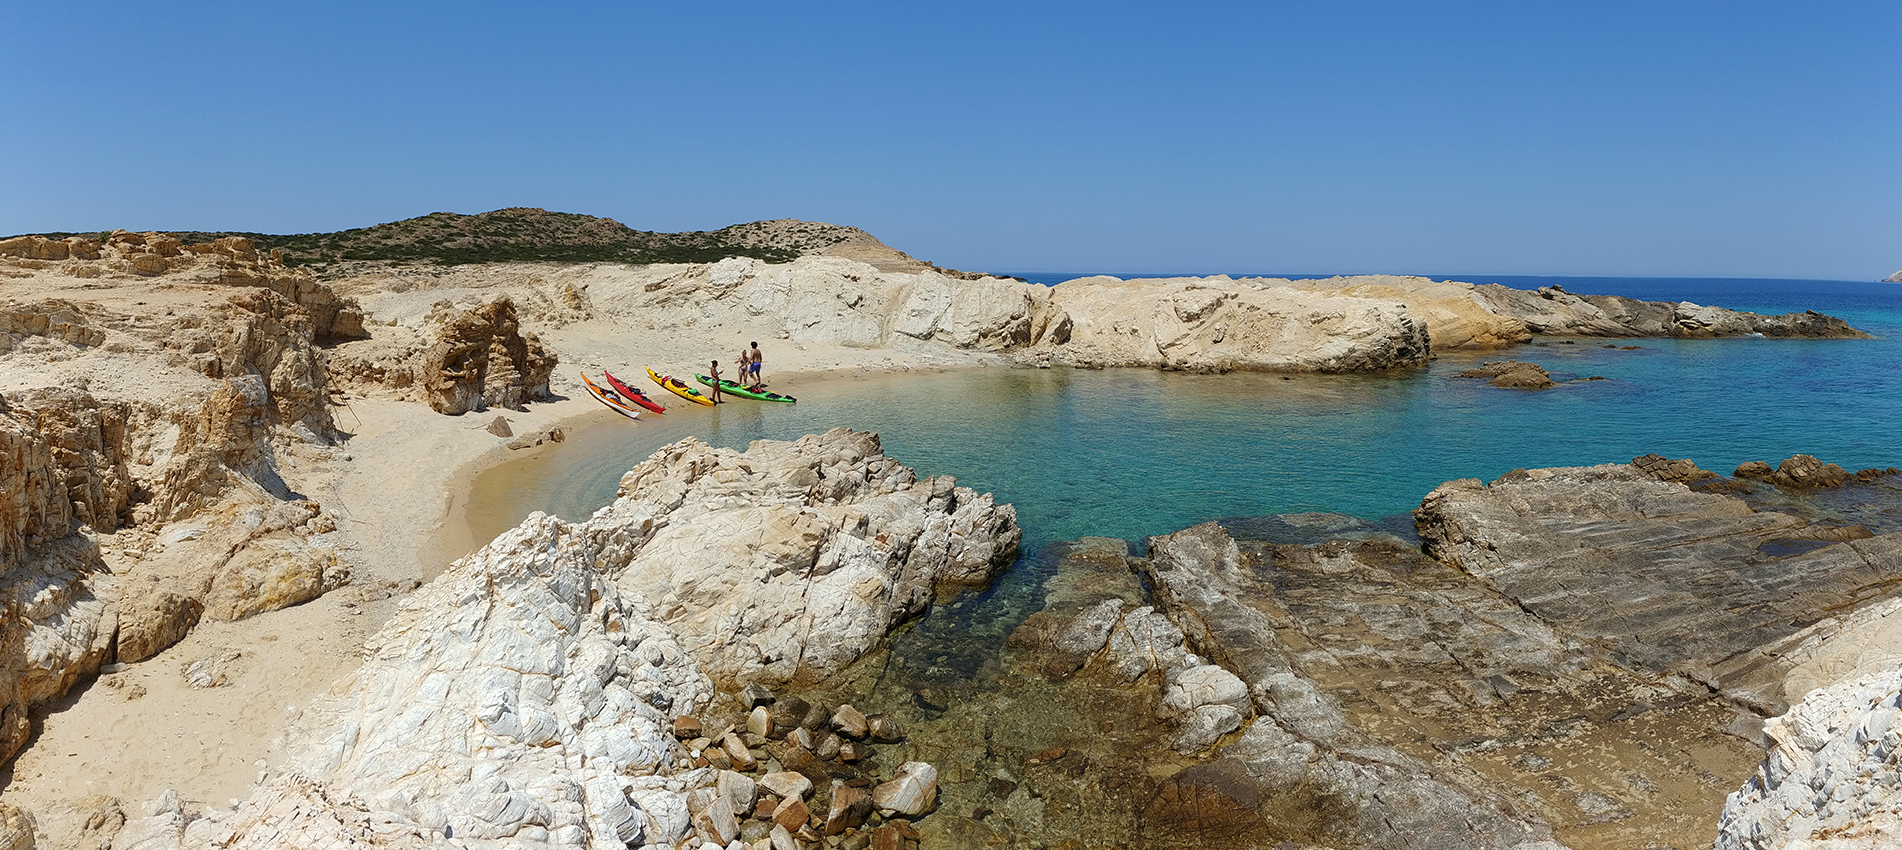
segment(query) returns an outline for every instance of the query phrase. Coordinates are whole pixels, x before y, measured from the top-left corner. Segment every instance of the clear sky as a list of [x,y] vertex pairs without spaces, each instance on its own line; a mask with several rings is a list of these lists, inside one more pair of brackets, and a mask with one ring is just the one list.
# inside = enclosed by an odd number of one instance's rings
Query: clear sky
[[349,2],[255,3],[97,3],[13,12],[0,30],[0,233],[114,228],[324,232],[427,214],[528,206],[608,216],[645,230],[709,229],[768,217],[858,225],[911,254],[957,268],[1028,271],[1343,272],[1880,277],[1902,267],[1902,2],[1111,3],[649,3]]

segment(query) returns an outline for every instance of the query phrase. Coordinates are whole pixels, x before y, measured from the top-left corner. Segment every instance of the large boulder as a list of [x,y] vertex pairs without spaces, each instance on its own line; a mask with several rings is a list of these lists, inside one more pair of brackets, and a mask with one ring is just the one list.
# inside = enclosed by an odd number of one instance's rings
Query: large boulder
[[615,501],[589,521],[607,539],[602,567],[625,593],[653,601],[657,618],[683,634],[704,637],[703,666],[718,681],[779,682],[830,675],[870,650],[892,626],[923,611],[938,583],[982,583],[1014,560],[1021,536],[1013,510],[944,477],[917,480],[910,469],[883,455],[876,435],[838,429],[789,442],[757,441],[744,453],[710,447],[692,438],[667,447],[624,475]]
[[418,354],[414,378],[428,404],[437,412],[452,415],[498,407],[522,410],[527,401],[547,399],[549,379],[559,360],[543,347],[535,333],[522,333],[513,302],[505,296],[466,310],[446,310],[437,319],[434,341]]

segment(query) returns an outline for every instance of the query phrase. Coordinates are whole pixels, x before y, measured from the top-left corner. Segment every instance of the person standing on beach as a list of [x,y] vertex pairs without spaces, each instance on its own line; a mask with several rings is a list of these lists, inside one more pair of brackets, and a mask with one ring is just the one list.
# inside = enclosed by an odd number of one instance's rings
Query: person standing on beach
[[717,360],[710,362],[710,398],[714,404],[724,403],[721,398],[720,379],[720,374]]
[[748,367],[751,373],[751,382],[753,386],[758,387],[763,386],[763,380],[761,376],[763,359],[763,354],[757,342],[750,342],[750,356],[748,360]]
[[736,362],[738,373],[734,378],[735,382],[742,386],[751,386],[751,352],[743,346]]

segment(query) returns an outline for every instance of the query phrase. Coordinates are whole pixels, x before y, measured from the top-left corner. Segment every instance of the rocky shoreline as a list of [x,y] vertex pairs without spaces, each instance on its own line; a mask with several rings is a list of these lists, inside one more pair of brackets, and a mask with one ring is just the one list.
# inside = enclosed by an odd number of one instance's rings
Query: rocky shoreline
[[[679,443],[630,471],[615,503],[583,524],[537,517],[429,583],[418,553],[467,463],[549,441],[589,409],[559,365],[701,362],[708,337],[770,339],[778,374],[990,364],[1353,373],[1413,368],[1440,351],[1510,347],[1538,335],[1862,337],[1842,321],[1810,313],[1770,318],[1712,308],[1406,278],[1081,280],[1048,287],[891,259],[864,245],[775,264],[361,266],[314,275],[236,236],[203,243],[122,231],[89,238],[1,240],[0,438],[5,440],[0,649],[0,760],[14,759],[0,818],[14,846],[95,846],[127,823],[120,846],[423,845],[447,839],[561,846],[619,841],[647,805],[689,817],[655,836],[741,839],[702,827],[712,798],[739,800],[706,750],[672,734],[680,715],[729,712],[746,684],[837,707],[889,650],[890,634],[960,587],[983,584],[1016,557],[1013,510],[945,479],[916,480],[869,435],[838,431],[741,453]],[[1145,555],[1098,544],[1080,556],[1115,593],[1078,596],[1028,623],[1012,643],[1045,680],[1021,695],[1047,699],[1084,680],[1111,739],[1145,751],[1150,768],[1076,741],[1040,745],[982,773],[966,752],[1000,745],[913,734],[836,780],[858,790],[894,781],[943,789],[939,814],[823,834],[835,789],[819,780],[806,843],[990,843],[1106,824],[1155,845],[1250,836],[1369,847],[1426,835],[1447,846],[1519,846],[1671,828],[1689,835],[1712,818],[1712,763],[1739,777],[1756,758],[1749,719],[1799,702],[1789,683],[1841,682],[1840,647],[1886,622],[1893,532],[1829,519],[1833,507],[1683,487],[1640,462],[1629,472],[1538,471],[1490,485],[1450,482],[1422,506],[1426,555],[1367,539],[1284,552],[1200,526],[1152,543]],[[220,765],[222,787],[256,786],[243,805],[147,792],[78,797],[73,776],[32,745],[53,705],[114,715],[194,692],[195,704],[229,703],[238,712],[196,734],[248,736]],[[1352,653],[1311,668],[1335,634],[1306,627],[1250,572],[1268,563],[1326,586],[1335,572],[1418,596],[1440,621],[1489,624],[1444,643],[1457,668],[1400,676]],[[1700,506],[1724,543],[1694,547],[1695,577],[1632,564],[1634,542],[1598,554],[1649,595],[1667,635],[1595,619],[1584,573],[1558,552],[1592,528],[1540,525],[1578,512],[1559,495],[1532,512],[1494,516],[1549,472],[1558,490],[1604,493],[1603,533],[1677,546],[1659,505]],[[1628,703],[1653,706],[1580,738],[1583,753],[1655,719],[1708,747],[1643,768],[1675,779],[1652,799],[1591,770],[1555,782],[1530,761],[1498,764],[1507,727]],[[1884,489],[1890,478],[1797,460],[1738,472],[1725,487]],[[245,667],[297,662],[296,682],[221,701],[216,693]],[[908,731],[950,716],[983,730],[998,723],[917,694],[915,705],[888,709]],[[1180,773],[1076,790],[1093,763]],[[756,764],[788,768],[778,738],[738,739]],[[1715,581],[1733,617],[1691,617]],[[523,435],[463,416],[510,409]],[[272,623],[296,623],[289,645],[264,647]],[[1525,667],[1519,651],[1568,671],[1555,679]],[[1477,699],[1490,727],[1449,716]],[[167,760],[157,738],[134,758],[131,764]],[[1513,561],[1488,565],[1506,539]]]

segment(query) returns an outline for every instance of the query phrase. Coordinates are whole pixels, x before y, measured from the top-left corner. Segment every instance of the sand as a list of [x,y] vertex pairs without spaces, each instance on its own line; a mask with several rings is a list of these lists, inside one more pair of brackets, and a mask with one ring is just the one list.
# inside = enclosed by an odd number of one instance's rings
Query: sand
[[[531,405],[526,412],[499,410],[448,417],[418,402],[345,395],[332,416],[347,437],[336,450],[295,451],[282,459],[285,482],[340,517],[340,554],[352,568],[353,584],[308,603],[235,622],[204,622],[185,640],[149,660],[100,676],[42,712],[35,739],[0,776],[0,800],[35,812],[49,846],[67,846],[84,820],[90,794],[119,798],[129,814],[170,788],[187,803],[224,807],[245,796],[264,768],[278,763],[277,741],[292,713],[359,667],[365,642],[388,618],[403,595],[479,545],[456,512],[469,502],[469,485],[482,470],[525,454],[550,451],[554,443],[517,451],[485,427],[504,415],[515,437],[627,423],[583,393],[577,371],[598,375],[603,367],[645,387],[644,363],[684,374],[712,358],[731,362],[741,342],[758,340],[766,354],[766,380],[776,388],[811,387],[829,377],[876,372],[975,366],[997,358],[944,352],[861,349],[775,339],[757,329],[736,329],[732,343],[721,347],[595,317],[554,327],[529,325],[562,359],[551,389],[560,399]],[[10,298],[110,296],[115,308],[148,307],[154,299],[134,284],[103,290],[96,281],[9,280]],[[0,357],[0,389],[16,389],[105,372],[100,363],[55,363]],[[153,374],[137,383],[150,398],[163,398],[195,377],[165,373],[133,356],[116,356],[108,366],[117,376]],[[357,292],[373,317],[421,309],[426,299]],[[182,673],[187,664],[222,658],[226,685],[191,688]],[[702,409],[654,389],[671,418],[705,416]],[[230,291],[194,288],[176,293],[179,310]]]

